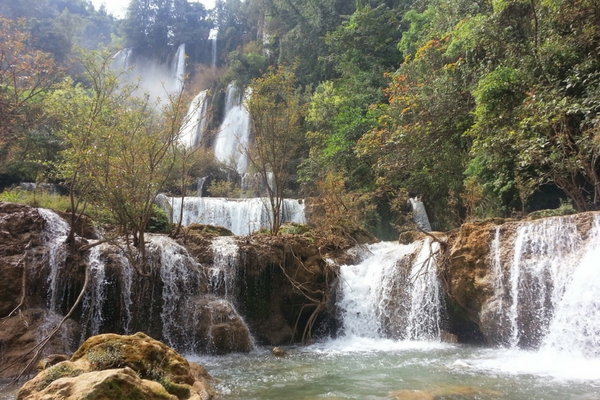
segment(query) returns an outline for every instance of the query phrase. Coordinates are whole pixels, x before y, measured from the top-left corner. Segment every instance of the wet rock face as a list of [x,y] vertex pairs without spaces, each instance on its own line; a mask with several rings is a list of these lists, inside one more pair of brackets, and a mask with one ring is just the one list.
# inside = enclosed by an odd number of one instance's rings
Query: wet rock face
[[164,344],[142,333],[129,336],[107,334],[91,337],[75,352],[69,361],[63,361],[42,371],[20,389],[16,400],[55,399],[140,399],[144,400],[167,399],[211,399],[216,395],[209,382],[210,378],[201,366],[195,364],[191,366],[183,357]]
[[[6,316],[19,304],[22,297],[22,285],[24,273],[28,262],[31,264],[27,252],[43,257],[43,252],[40,248],[40,233],[45,225],[45,221],[36,210],[30,207],[11,203],[0,202],[0,282],[4,283],[0,287],[0,316]],[[36,265],[29,265],[29,268],[34,270],[38,269]],[[33,280],[31,275],[28,279],[29,286]]]

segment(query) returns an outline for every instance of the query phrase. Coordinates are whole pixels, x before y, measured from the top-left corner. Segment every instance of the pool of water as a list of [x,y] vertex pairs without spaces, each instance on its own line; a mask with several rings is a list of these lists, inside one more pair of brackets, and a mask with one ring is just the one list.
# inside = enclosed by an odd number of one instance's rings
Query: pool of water
[[[396,399],[400,400],[471,399],[486,400],[490,399],[531,400],[561,399],[600,400],[600,359],[571,356],[555,352],[531,352],[520,350],[497,349],[430,342],[376,340],[356,338],[332,340],[304,347],[288,347],[286,357],[274,357],[268,348],[260,348],[250,353],[241,353],[222,356],[187,356],[189,360],[203,364],[216,380],[215,386],[223,399],[267,400],[272,399],[306,400],[311,399]],[[0,381],[0,400],[14,400],[17,390]]]
[[219,382],[215,385],[225,399],[417,399],[528,399],[600,399],[600,360],[580,358],[574,359],[562,354],[546,354],[516,350],[494,349],[429,342],[396,342],[381,340],[356,339],[331,341],[310,346],[289,348],[287,357],[280,358],[272,356],[269,349],[260,349],[248,354],[234,354],[216,357],[206,356],[189,356],[190,360],[201,363]]

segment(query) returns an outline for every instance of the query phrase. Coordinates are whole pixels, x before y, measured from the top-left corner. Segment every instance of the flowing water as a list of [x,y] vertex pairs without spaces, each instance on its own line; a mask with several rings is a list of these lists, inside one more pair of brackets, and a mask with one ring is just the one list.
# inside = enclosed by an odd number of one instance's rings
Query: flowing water
[[214,153],[216,158],[221,162],[228,165],[241,174],[245,173],[248,167],[249,163],[247,155],[250,144],[250,117],[248,112],[245,107],[244,102],[250,94],[250,90],[246,90],[243,94],[235,85],[235,83],[230,83],[227,89],[223,121],[215,138],[214,145]]
[[[187,226],[194,223],[205,224],[225,227],[236,235],[247,235],[262,229],[270,228],[271,216],[269,200],[265,198],[232,199],[204,197],[186,197],[183,201],[183,210],[182,225]],[[306,223],[303,202],[295,199],[284,199],[283,206],[283,222]],[[181,198],[170,197],[166,199],[172,209],[172,214],[170,210],[166,210],[168,215],[172,215],[172,221],[178,223],[182,204]],[[162,199],[160,203],[165,203]]]
[[217,387],[225,399],[267,400],[272,399],[428,399],[453,399],[509,399],[513,400],[554,399],[600,399],[600,361],[566,357],[560,355],[535,353],[518,350],[489,349],[435,342],[396,341],[353,338],[333,340],[301,348],[288,348],[288,357],[276,358],[265,348],[246,354],[234,354],[218,357],[189,357],[205,366],[212,375],[220,380]]
[[[222,356],[188,355],[189,360],[201,363],[218,380],[215,384],[224,399],[483,399],[600,399],[600,217],[596,215],[588,232],[582,232],[569,217],[521,223],[510,236],[500,227],[490,232],[489,273],[491,277],[491,299],[503,321],[504,347],[481,347],[443,343],[439,340],[444,324],[444,306],[437,270],[439,246],[428,239],[408,245],[382,243],[354,248],[353,253],[356,264],[340,266],[340,285],[337,304],[343,329],[338,336],[304,347],[287,347],[288,355],[282,358],[271,356],[270,349],[257,348],[251,352]],[[184,249],[162,237],[152,236],[148,242],[159,254],[164,285],[162,297],[175,303],[186,295],[188,285],[197,285],[199,277],[179,269],[186,263]],[[237,262],[237,246],[233,238],[221,238],[213,242],[214,267],[205,272],[213,292],[229,298],[234,290],[235,275],[232,269]],[[167,307],[163,316],[166,338],[180,328],[177,321],[169,322],[169,317],[177,312]],[[65,234],[60,224],[56,230],[48,229],[47,240]],[[12,399],[14,395],[0,392],[0,399]],[[215,308],[223,306],[224,298],[213,301]],[[95,275],[98,281],[103,279],[99,268]]]

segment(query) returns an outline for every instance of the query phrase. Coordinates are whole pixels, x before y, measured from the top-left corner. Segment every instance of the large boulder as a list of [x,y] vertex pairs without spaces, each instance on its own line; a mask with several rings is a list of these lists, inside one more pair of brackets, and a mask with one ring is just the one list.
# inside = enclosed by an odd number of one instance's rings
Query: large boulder
[[88,399],[139,399],[144,400],[167,399],[185,399],[204,400],[212,398],[216,395],[209,382],[210,378],[201,366],[195,364],[191,366],[188,361],[168,346],[142,333],[128,336],[113,334],[105,334],[88,338],[69,360],[61,362],[42,371],[22,387],[17,396],[17,400]]

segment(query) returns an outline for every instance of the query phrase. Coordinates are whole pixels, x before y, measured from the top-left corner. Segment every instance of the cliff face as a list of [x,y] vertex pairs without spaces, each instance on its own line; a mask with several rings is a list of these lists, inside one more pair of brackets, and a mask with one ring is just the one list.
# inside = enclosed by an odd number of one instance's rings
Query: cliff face
[[[274,345],[309,339],[309,330],[304,327],[322,326],[333,330],[334,320],[329,299],[329,286],[336,275],[309,239],[300,236],[221,238],[189,230],[177,242],[161,235],[148,235],[147,252],[152,274],[148,277],[138,275],[120,246],[99,244],[84,252],[79,252],[64,243],[68,229],[66,222],[50,211],[0,202],[0,278],[4,284],[0,288],[0,316],[3,326],[0,332],[0,358],[3,365],[16,364],[0,372],[1,376],[13,376],[27,362],[18,358],[38,343],[72,307],[83,288],[87,269],[89,281],[80,304],[42,354],[71,353],[86,337],[107,332],[123,334],[140,331],[157,338],[183,352],[210,352],[219,354],[234,351],[249,351],[254,345],[250,330],[260,343]],[[78,237],[78,244],[93,244],[93,237],[86,238]],[[327,244],[319,244],[325,252]]]
[[[138,275],[119,245],[100,244],[80,254],[64,243],[69,226],[53,212],[0,202],[0,324],[0,353],[1,377],[12,376],[24,366],[24,360],[18,358],[41,340],[68,312],[83,288],[87,270],[90,278],[81,302],[41,354],[70,353],[89,336],[105,333],[129,334],[139,330],[185,353],[248,351],[255,344],[277,345],[311,340],[311,334],[335,335],[339,329],[335,303],[339,271],[332,259],[352,264],[352,255],[344,250],[351,244],[304,235],[220,237],[190,228],[176,241],[161,235],[148,235],[147,261],[153,273],[147,277]],[[576,215],[528,221],[492,221],[466,224],[450,235],[439,258],[442,265],[440,276],[447,314],[444,327],[460,341],[526,347],[539,347],[575,266],[592,246],[600,247],[600,213],[584,213]],[[78,243],[94,244],[93,231],[78,228],[78,232],[88,232],[88,238],[78,237]],[[406,263],[398,259],[398,270]]]

